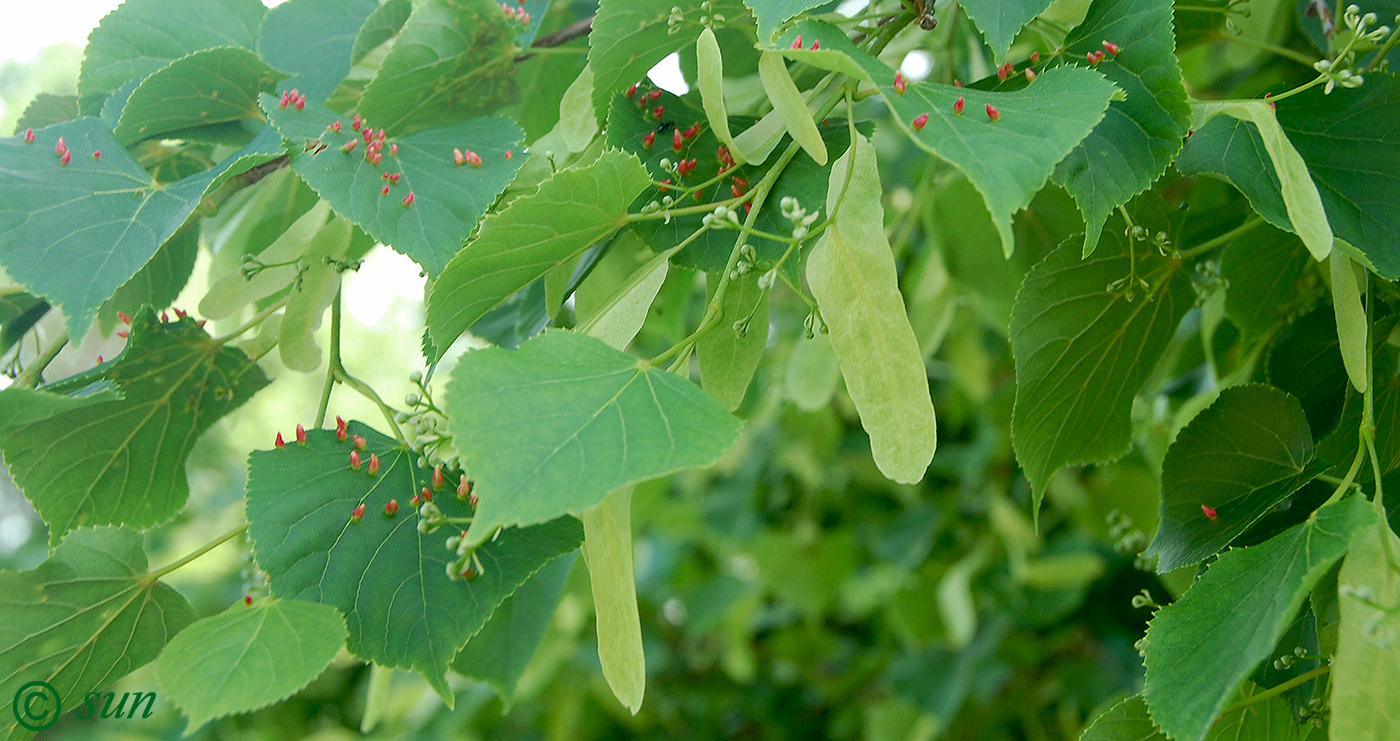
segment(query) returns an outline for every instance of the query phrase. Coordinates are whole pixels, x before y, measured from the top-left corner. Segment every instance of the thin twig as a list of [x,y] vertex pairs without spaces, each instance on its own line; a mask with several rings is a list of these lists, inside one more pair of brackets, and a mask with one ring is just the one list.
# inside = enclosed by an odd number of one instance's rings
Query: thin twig
[[[532,44],[531,48],[547,48],[556,47],[581,37],[585,36],[591,32],[594,16],[589,16],[548,35],[537,38]],[[534,55],[528,51],[517,55],[513,60],[518,63],[530,58]]]

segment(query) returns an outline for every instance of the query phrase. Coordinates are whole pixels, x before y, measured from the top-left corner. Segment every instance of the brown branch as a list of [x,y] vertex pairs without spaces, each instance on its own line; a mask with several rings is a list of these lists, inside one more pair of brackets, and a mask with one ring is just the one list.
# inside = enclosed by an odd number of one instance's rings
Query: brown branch
[[[573,23],[566,27],[550,34],[535,39],[531,48],[547,48],[556,47],[587,35],[591,32],[594,16],[589,16]],[[532,54],[526,52],[516,56],[514,61],[518,63],[530,58]]]

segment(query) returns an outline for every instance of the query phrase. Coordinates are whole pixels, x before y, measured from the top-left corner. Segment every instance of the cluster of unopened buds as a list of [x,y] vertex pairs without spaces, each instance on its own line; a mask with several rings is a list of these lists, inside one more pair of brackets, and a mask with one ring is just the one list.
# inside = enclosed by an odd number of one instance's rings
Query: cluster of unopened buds
[[1298,659],[1306,659],[1308,656],[1307,651],[1300,646],[1295,648],[1292,652],[1281,656],[1272,663],[1273,668],[1277,670],[1284,670],[1290,668]]
[[[1357,47],[1364,43],[1369,49],[1382,44],[1392,31],[1388,26],[1375,26],[1378,20],[1377,14],[1368,12],[1362,16],[1359,6],[1352,4],[1345,9],[1343,19],[1346,26],[1352,33],[1352,37],[1334,60],[1323,59],[1314,64],[1315,70],[1321,74],[1325,80],[1324,94],[1329,94],[1338,86],[1351,89],[1360,87],[1364,82],[1364,77],[1353,70],[1356,61]],[[1400,24],[1400,16],[1396,16],[1396,22]]]
[[503,12],[508,19],[521,24],[528,25],[531,21],[531,15],[522,7],[511,6],[509,3],[502,3],[501,6]]
[[818,309],[814,309],[804,318],[804,335],[806,339],[813,339],[818,332],[822,334],[828,334],[830,329],[822,317]]
[[702,225],[711,228],[726,228],[729,226],[738,227],[740,223],[738,215],[736,211],[723,205],[718,205],[713,212],[704,215],[702,219]]
[[445,432],[446,417],[433,401],[428,387],[421,372],[413,370],[408,377],[417,390],[406,395],[404,401],[409,410],[395,414],[395,421],[403,426],[411,448],[418,456],[416,464],[420,469],[437,468],[459,469],[460,463],[451,444],[452,437]]
[[730,279],[735,280],[748,275],[754,268],[757,261],[757,256],[756,251],[752,245],[745,243],[739,247],[739,258],[736,262],[735,267],[730,274]]
[[294,88],[282,93],[279,103],[280,108],[294,107],[298,110],[303,110],[306,103],[306,98],[305,94],[300,93],[298,89]]
[[483,163],[481,156],[471,149],[465,149],[453,148],[453,162],[459,167],[470,163],[474,167],[481,167]]
[[466,532],[449,537],[446,541],[447,550],[455,552],[456,559],[446,565],[446,575],[453,580],[464,579],[471,580],[484,573],[484,568],[477,554],[477,547],[470,544],[465,538]]
[[795,197],[787,196],[780,199],[780,207],[782,216],[794,224],[791,234],[792,238],[799,241],[805,239],[808,235],[810,226],[820,217],[820,210],[809,213],[801,205]]
[[1159,606],[1152,597],[1148,589],[1144,588],[1136,595],[1131,599],[1132,606],[1137,609],[1146,608],[1155,608]]

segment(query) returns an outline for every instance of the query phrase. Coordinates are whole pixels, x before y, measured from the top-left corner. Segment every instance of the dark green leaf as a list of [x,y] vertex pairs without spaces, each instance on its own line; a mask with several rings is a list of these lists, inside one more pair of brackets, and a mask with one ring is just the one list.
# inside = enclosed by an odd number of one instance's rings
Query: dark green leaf
[[[1237,711],[1221,717],[1211,730],[1206,741],[1301,741],[1308,736],[1311,726],[1299,726],[1294,719],[1294,715],[1287,702],[1280,697],[1274,696],[1262,701],[1257,701]],[[1258,695],[1261,690],[1247,683],[1240,692],[1241,702]]]
[[290,0],[269,11],[261,29],[258,42],[258,52],[271,66],[291,76],[280,86],[284,89],[296,88],[312,102],[321,103],[328,98],[350,71],[352,50],[365,20],[382,7],[374,0]]
[[[352,130],[351,120],[337,115],[325,107],[308,102],[304,110],[278,107],[278,99],[266,94],[262,100],[269,117],[292,146],[292,168],[343,217],[348,218],[372,236],[415,260],[432,276],[438,275],[461,247],[478,220],[514,176],[525,155],[504,156],[521,141],[522,133],[508,118],[493,116],[385,139],[379,165],[367,159],[367,146],[359,131]],[[454,164],[454,149],[472,150],[482,158],[482,167]],[[384,176],[398,172],[402,179],[392,184]],[[342,124],[339,133],[327,128],[336,120]],[[415,194],[411,206],[402,202],[409,193]],[[356,142],[351,152],[342,151],[347,142]],[[380,191],[385,185],[391,187],[387,196]]]
[[50,309],[48,303],[18,287],[0,288],[0,356],[9,351]]
[[214,718],[249,712],[279,701],[301,689],[322,672],[345,644],[346,634],[345,620],[335,608],[320,604],[290,600],[264,599],[246,607],[241,601],[221,614],[199,620],[173,639],[161,654],[157,671],[163,691],[188,717],[188,730],[193,731]]
[[642,166],[631,154],[609,151],[588,167],[560,171],[531,194],[520,197],[484,221],[472,240],[455,256],[435,282],[428,296],[427,323],[435,345],[444,352],[464,330],[514,293],[627,224],[628,207],[649,182]]
[[1085,216],[1086,232],[1083,253],[1090,254],[1097,245],[1101,229],[1110,212],[1153,184],[1181,148],[1190,122],[1190,109],[1174,49],[1171,0],[1095,0],[1084,21],[1062,43],[1069,59],[1082,59],[1087,52],[1102,51],[1102,40],[1119,42],[1121,50],[1095,67],[1126,94],[1124,99],[1111,102],[1103,120],[1055,169],[1055,178],[1076,200]]
[[1282,323],[1311,308],[1321,295],[1321,283],[1311,257],[1302,243],[1294,234],[1264,225],[1232,240],[1225,248],[1221,261],[1221,275],[1227,281],[1226,313],[1246,337],[1254,338],[1264,335]]
[[[1255,521],[1312,477],[1302,475],[1313,454],[1313,441],[1304,411],[1297,399],[1273,387],[1254,384],[1223,389],[1215,401],[1188,423],[1168,449],[1162,467],[1162,511],[1159,529],[1147,553],[1160,555],[1158,570],[1162,573],[1200,562],[1225,547]],[[1213,518],[1202,507],[1211,507]]]
[[[838,29],[826,23],[801,21],[775,44],[781,50],[797,35],[820,41],[820,51],[783,51],[785,55],[800,62],[857,76],[878,87],[897,124],[919,147],[946,160],[967,174],[984,198],[1001,238],[1004,252],[1010,254],[1014,245],[1011,219],[1042,188],[1056,165],[1101,122],[1116,87],[1096,71],[1070,66],[1051,68],[1023,89],[1006,92],[985,91],[930,83],[910,83],[902,95],[893,88],[895,71],[859,49]],[[988,104],[998,109],[999,120],[991,121],[986,110]],[[958,114],[952,110],[957,99],[964,99],[964,113]],[[916,130],[913,122],[927,113],[926,123]]]
[[1268,656],[1317,581],[1345,552],[1351,536],[1359,527],[1376,525],[1370,504],[1363,497],[1351,497],[1319,509],[1309,520],[1257,546],[1228,551],[1179,600],[1157,611],[1147,630],[1145,654],[1146,675],[1144,694],[1153,719],[1166,734],[1180,741],[1199,741],[1205,737],[1222,709],[1261,660]]
[[125,145],[192,127],[259,117],[258,95],[271,89],[284,75],[270,67],[251,51],[234,46],[196,52],[175,61],[144,79],[127,100],[113,134]]
[[[1130,450],[1132,401],[1152,372],[1181,318],[1194,302],[1194,292],[1179,263],[1161,258],[1150,247],[1139,252],[1134,276],[1123,238],[1115,232],[1092,257],[1081,260],[1078,245],[1071,242],[1055,250],[1028,274],[1012,311],[1011,338],[1017,381],[1011,432],[1017,459],[1031,483],[1037,502],[1051,475],[1062,466],[1113,460]],[[1134,283],[1135,279],[1147,280],[1149,290]]]
[[[747,12],[737,0],[716,0],[702,10],[700,0],[601,0],[589,38],[588,60],[594,75],[594,106],[599,115],[606,111],[614,95],[643,78],[652,67],[672,52],[693,44],[705,26],[700,21],[700,16],[714,12],[736,20]],[[679,23],[668,23],[673,8],[680,8],[682,19]]]
[[387,0],[369,15],[359,30],[353,44],[351,58],[353,63],[358,63],[373,50],[399,33],[412,11],[412,3],[408,0]]
[[[431,471],[414,466],[415,454],[359,422],[350,423],[350,434],[366,437],[361,470],[353,470],[349,463],[352,442],[339,442],[332,430],[312,430],[305,445],[290,444],[283,450],[256,451],[250,456],[247,507],[257,564],[269,573],[273,593],[278,597],[318,602],[336,607],[346,615],[349,651],[381,666],[410,668],[422,674],[449,705],[453,698],[444,676],[458,650],[483,626],[498,605],[547,562],[579,547],[583,531],[578,521],[565,517],[534,528],[508,530],[476,551],[485,571],[471,580],[451,580],[446,572],[457,556],[444,543],[460,531],[450,524],[429,534],[418,531],[419,517],[409,500],[431,483]],[[432,502],[446,517],[468,517],[472,510],[447,487]],[[381,470],[373,477],[366,473],[370,454],[378,454]],[[367,506],[362,522],[352,522],[351,514],[359,503]],[[400,509],[393,517],[383,513],[389,500],[396,500]]]
[[513,702],[516,686],[542,640],[561,597],[575,557],[570,554],[549,562],[533,575],[497,607],[486,624],[470,639],[453,660],[451,667],[453,671],[488,683],[496,690],[508,708]]
[[[0,140],[0,262],[14,279],[65,311],[69,337],[82,338],[98,308],[149,261],[159,247],[182,226],[207,191],[225,179],[282,154],[281,142],[274,132],[267,132],[211,170],[162,186],[131,158],[100,119],[86,117],[36,131],[36,142],[28,145],[19,137]],[[63,167],[53,149],[61,136],[72,155],[71,164]],[[94,151],[102,151],[101,159],[93,159]]]
[[491,111],[515,95],[514,37],[520,28],[505,17],[500,4],[491,0],[427,0],[416,5],[374,79],[366,87],[357,108],[367,121],[397,136],[457,123]]
[[824,4],[826,0],[744,0],[744,4],[752,10],[758,25],[760,44],[768,41],[780,25],[798,14]]
[[1335,319],[1331,307],[1321,306],[1291,323],[1270,348],[1268,360],[1268,378],[1270,383],[1297,398],[1305,411],[1310,428],[1319,436],[1332,429],[1341,413],[1348,382],[1337,339]]
[[190,317],[163,324],[149,307],[134,318],[129,343],[118,358],[83,376],[53,387],[60,394],[102,379],[116,385],[125,398],[81,406],[29,425],[0,429],[0,445],[15,480],[48,524],[54,543],[65,532],[84,525],[129,524],[143,529],[166,520],[182,508],[189,493],[184,462],[199,435],[269,382],[257,365],[239,350],[219,346]]
[[165,309],[178,297],[190,278],[199,250],[198,231],[192,227],[178,232],[160,248],[148,263],[134,276],[119,288],[110,300],[103,305],[98,316],[99,329],[108,335],[118,320],[118,311],[134,316],[142,306],[149,305],[156,309]]
[[[149,578],[142,534],[124,528],[79,529],[62,540],[38,569],[22,572],[0,571],[0,609],[6,617],[0,624],[0,694],[15,699],[21,687],[32,681],[46,681],[58,692],[63,708],[72,708],[89,692],[98,691],[157,657],[170,638],[197,619],[186,598],[162,582]],[[27,739],[34,734],[16,725],[14,713],[0,714],[0,733],[11,739]]]
[[1119,702],[1092,721],[1080,736],[1078,741],[1167,741],[1166,737],[1156,728],[1148,714],[1147,706],[1141,695],[1135,695]]
[[448,394],[449,429],[477,488],[480,503],[470,530],[473,541],[484,540],[498,526],[534,524],[591,508],[613,489],[690,467],[707,465],[719,457],[737,437],[739,421],[687,380],[652,367],[591,337],[555,329],[528,341],[512,352],[493,347],[464,354],[453,371]]
[[960,4],[970,18],[982,32],[995,57],[1000,60],[1005,57],[1013,40],[1023,26],[1049,7],[1051,0],[960,0]]
[[116,10],[106,16],[88,38],[78,85],[78,91],[84,114],[96,113],[109,93],[130,82],[140,80],[177,59],[196,51],[224,46],[255,49],[258,30],[268,9],[258,0],[211,0],[196,2],[185,0],[127,0]]

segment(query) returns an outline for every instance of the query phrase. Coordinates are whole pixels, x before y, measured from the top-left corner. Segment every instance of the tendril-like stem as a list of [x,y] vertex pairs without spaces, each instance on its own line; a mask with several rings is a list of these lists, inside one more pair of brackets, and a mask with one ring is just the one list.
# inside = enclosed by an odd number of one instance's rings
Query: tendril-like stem
[[226,542],[244,533],[248,528],[249,524],[245,523],[229,531],[174,562],[160,569],[149,574],[148,578],[153,581],[192,562]]
[[15,378],[13,386],[20,388],[34,388],[41,380],[43,372],[69,342],[66,330],[27,368]]

